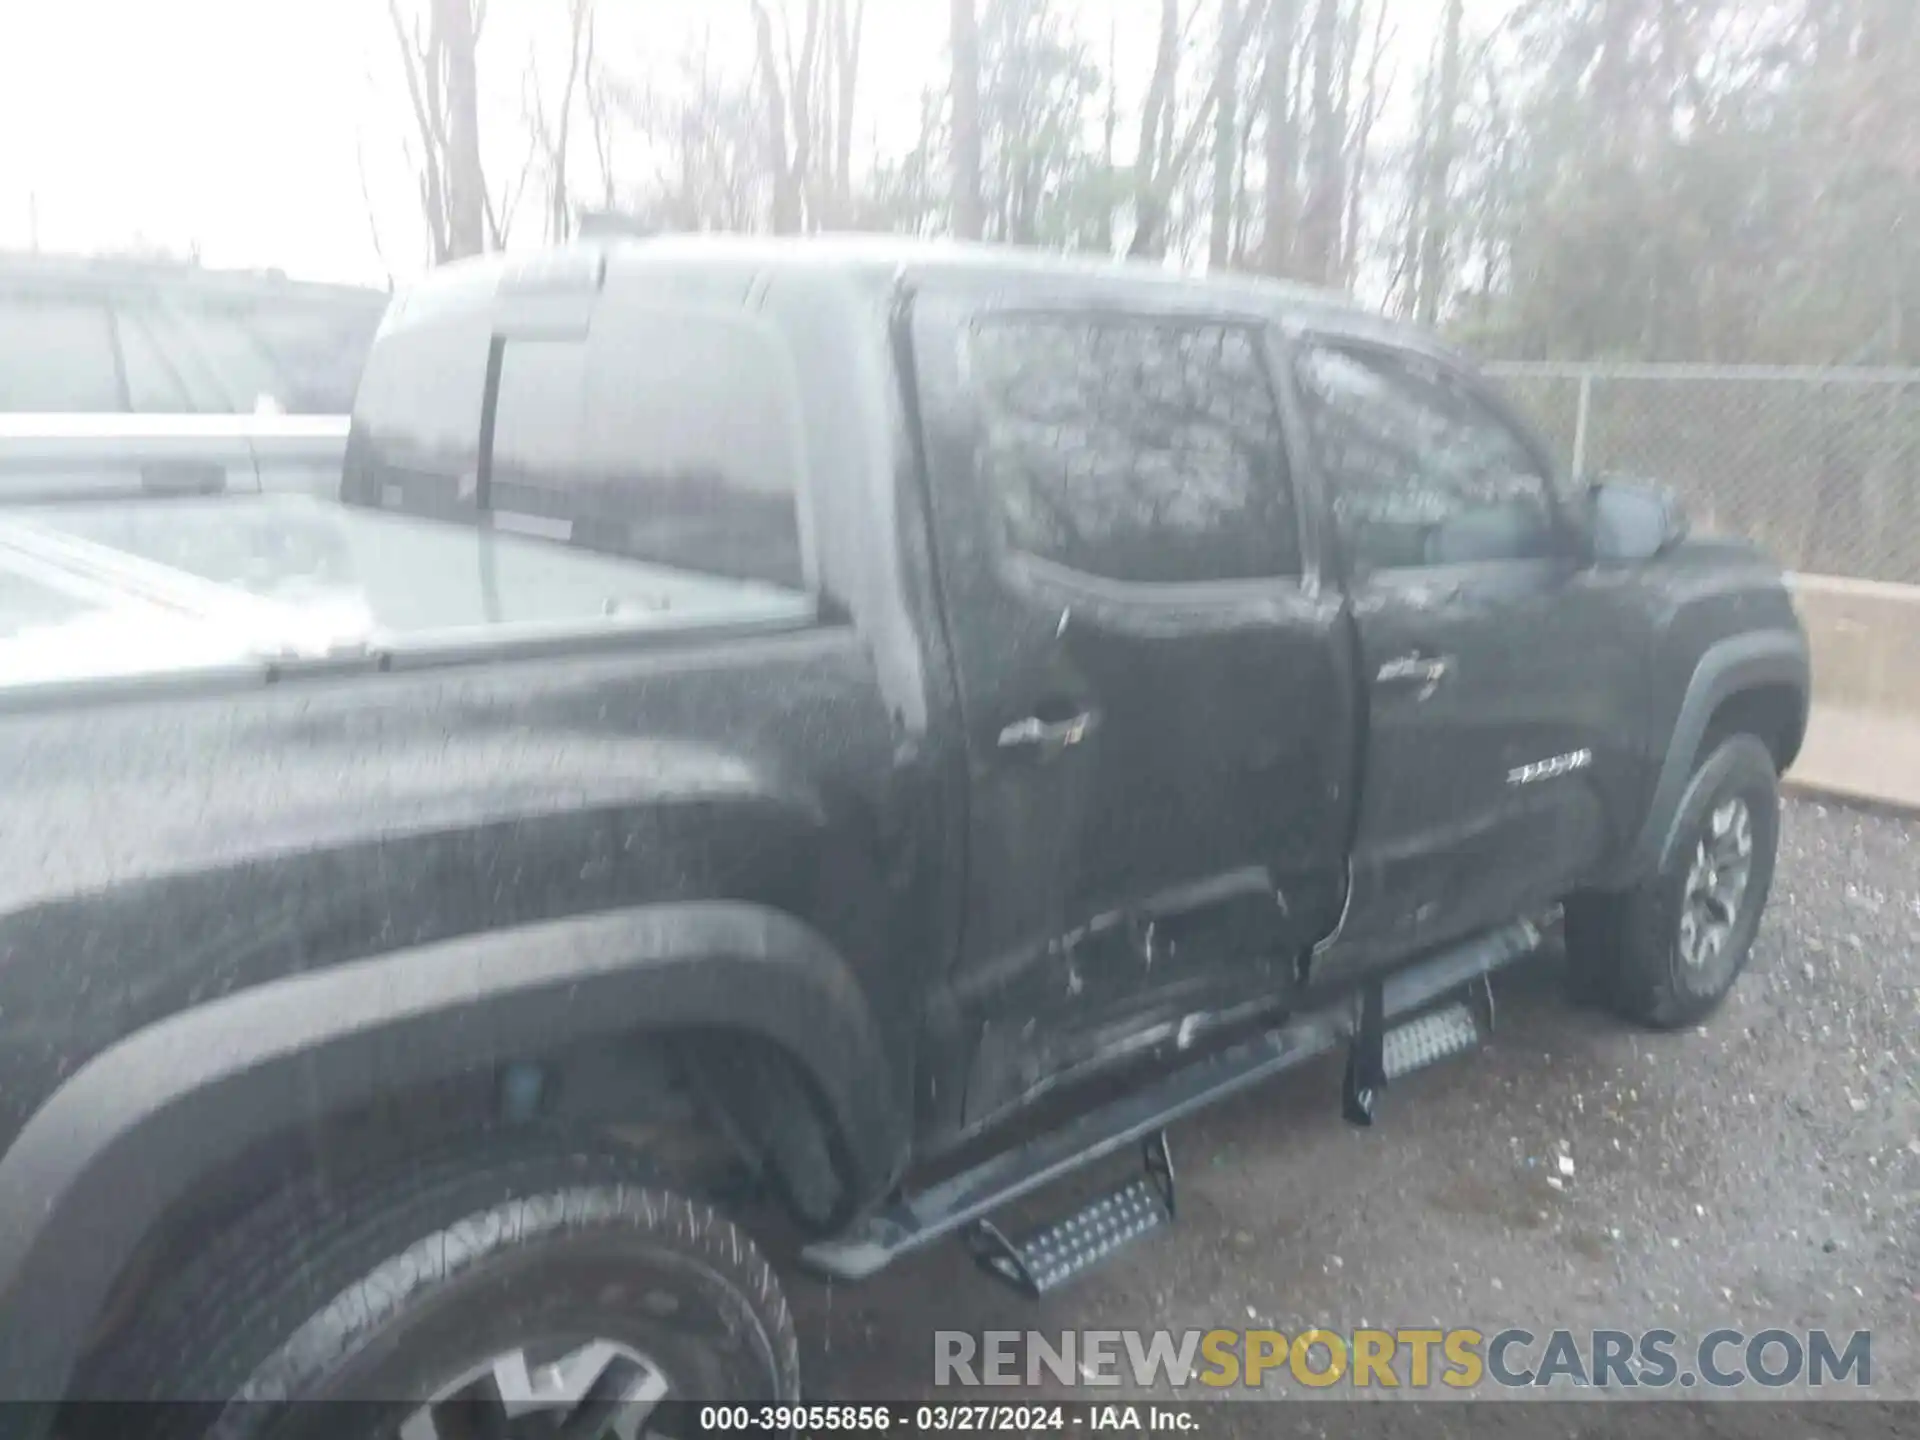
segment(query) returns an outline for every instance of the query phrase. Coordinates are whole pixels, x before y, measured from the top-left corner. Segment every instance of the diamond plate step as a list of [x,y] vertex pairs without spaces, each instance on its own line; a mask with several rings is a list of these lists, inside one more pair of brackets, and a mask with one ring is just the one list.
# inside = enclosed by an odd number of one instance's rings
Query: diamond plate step
[[1452,1056],[1477,1048],[1482,1038],[1479,1023],[1471,1007],[1463,1002],[1441,1008],[1387,1030],[1382,1038],[1382,1068],[1384,1076],[1389,1081]]
[[989,1215],[1067,1175],[1117,1154],[1201,1109],[1305,1063],[1350,1039],[1346,1113],[1357,1123],[1370,1123],[1375,1091],[1386,1085],[1377,1065],[1386,1026],[1537,950],[1540,936],[1531,921],[1516,921],[1429,956],[1369,987],[1369,1017],[1357,1035],[1351,996],[1277,1020],[1270,1029],[1201,1055],[1142,1088],[1120,1088],[1113,1099],[1013,1148],[999,1151],[927,1188],[905,1191],[843,1232],[808,1244],[800,1258],[815,1273],[850,1282],[870,1276],[899,1257],[959,1232],[991,1246]]
[[984,1263],[1004,1278],[1036,1294],[1046,1294],[1078,1274],[1103,1262],[1125,1245],[1169,1223],[1171,1216],[1151,1183],[1140,1178],[1095,1201],[1073,1214],[1009,1245],[1012,1253],[983,1256]]
[[980,1219],[967,1228],[967,1242],[977,1261],[987,1270],[1035,1299],[1105,1261],[1126,1245],[1170,1223],[1175,1213],[1175,1180],[1170,1151],[1163,1131],[1146,1140],[1142,1148],[1143,1175],[1021,1239],[1010,1239],[989,1220]]

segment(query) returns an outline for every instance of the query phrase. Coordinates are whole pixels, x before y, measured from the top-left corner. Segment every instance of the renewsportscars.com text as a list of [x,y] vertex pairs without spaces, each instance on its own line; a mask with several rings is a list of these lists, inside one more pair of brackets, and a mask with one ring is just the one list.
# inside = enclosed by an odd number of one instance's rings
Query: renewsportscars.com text
[[1871,1332],[1716,1329],[1692,1340],[1667,1329],[1556,1331],[1413,1328],[1283,1332],[1267,1329],[1170,1332],[1130,1330],[935,1332],[934,1384],[943,1387],[1020,1386],[1222,1388],[1294,1384],[1318,1391],[1336,1387],[1471,1390],[1487,1385],[1505,1388],[1686,1389],[1870,1387],[1872,1380]]

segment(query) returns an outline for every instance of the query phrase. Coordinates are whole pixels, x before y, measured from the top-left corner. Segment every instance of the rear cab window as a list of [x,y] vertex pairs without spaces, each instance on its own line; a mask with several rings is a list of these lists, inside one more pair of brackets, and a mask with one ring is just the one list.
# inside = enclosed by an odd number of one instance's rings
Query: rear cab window
[[806,583],[798,504],[802,452],[793,392],[775,343],[748,320],[720,312],[628,309],[600,314],[587,340],[507,339],[501,346],[492,445],[491,506],[500,523],[529,522],[533,530],[585,548],[709,574],[800,588]]
[[[530,624],[655,626],[811,615],[811,549],[802,511],[805,459],[794,365],[780,336],[744,306],[609,289],[579,322],[557,328],[500,323],[491,298],[457,291],[474,281],[453,278],[395,311],[369,359],[356,402],[338,523],[353,534],[374,583],[373,611],[420,632]],[[429,550],[433,558],[413,568],[390,557]]]
[[[35,592],[31,632],[0,637],[0,662],[35,684],[372,655],[395,664],[671,631],[760,632],[801,627],[816,619],[810,532],[801,520],[805,462],[795,371],[785,340],[734,295],[728,303],[658,297],[658,285],[602,297],[570,327],[508,324],[495,296],[498,266],[436,276],[396,307],[369,356],[350,426],[345,463],[331,493],[272,491],[119,504],[47,502],[4,518],[8,553],[0,578]],[[182,380],[152,347],[132,351],[143,393],[178,394]]]
[[1255,326],[1200,317],[996,312],[975,319],[966,347],[983,418],[983,462],[1010,549],[1081,574],[1136,586],[1196,584],[1298,576],[1301,566],[1298,527],[1278,408]]

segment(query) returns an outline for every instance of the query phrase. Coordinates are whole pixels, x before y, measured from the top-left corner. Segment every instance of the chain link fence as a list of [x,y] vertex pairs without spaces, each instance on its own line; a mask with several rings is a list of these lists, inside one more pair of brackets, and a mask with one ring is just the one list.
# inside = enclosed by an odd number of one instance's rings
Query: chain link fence
[[1697,530],[1750,537],[1793,571],[1920,584],[1920,370],[1897,369],[1574,364],[1491,362],[1483,367],[1527,410],[1575,469],[1644,477],[1669,486],[1684,498]]

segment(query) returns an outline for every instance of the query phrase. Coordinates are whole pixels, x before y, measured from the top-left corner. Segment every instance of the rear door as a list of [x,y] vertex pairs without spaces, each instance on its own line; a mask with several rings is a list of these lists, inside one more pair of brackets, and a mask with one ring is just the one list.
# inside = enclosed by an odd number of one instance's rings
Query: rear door
[[942,577],[967,726],[971,777],[969,892],[957,1004],[979,1029],[966,1113],[976,1123],[1064,1075],[1165,1040],[1193,1040],[1226,1010],[1283,996],[1300,955],[1333,924],[1340,898],[1355,692],[1339,609],[1303,549],[1264,330],[1246,318],[1145,310],[1107,301],[976,304],[960,294],[922,294],[913,306],[912,338]]
[[1320,482],[1328,496],[1357,624],[1368,709],[1351,902],[1339,943],[1317,969],[1320,979],[1444,943],[1548,903],[1589,872],[1609,838],[1606,793],[1630,793],[1643,657],[1628,637],[1646,634],[1646,621],[1624,621],[1622,585],[1584,564],[1556,503],[1549,461],[1471,376],[1441,360],[1392,348],[1311,339],[1298,348],[1292,368]]

